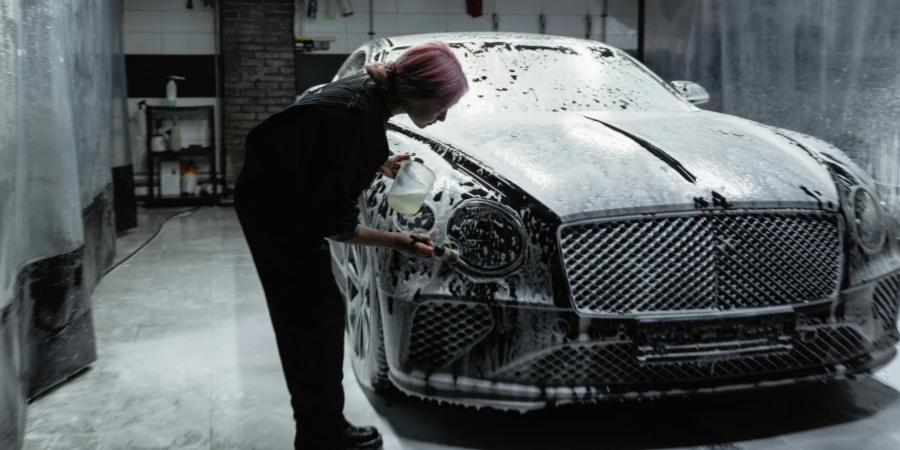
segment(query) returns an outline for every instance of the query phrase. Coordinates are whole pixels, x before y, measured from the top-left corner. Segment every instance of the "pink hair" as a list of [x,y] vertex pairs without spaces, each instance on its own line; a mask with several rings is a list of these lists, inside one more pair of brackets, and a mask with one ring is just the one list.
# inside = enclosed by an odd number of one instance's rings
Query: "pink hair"
[[385,65],[381,63],[370,63],[365,66],[366,72],[377,84],[395,93],[405,100],[438,99],[448,103],[468,91],[468,82],[459,61],[446,43],[434,40],[413,46],[404,52],[397,60]]

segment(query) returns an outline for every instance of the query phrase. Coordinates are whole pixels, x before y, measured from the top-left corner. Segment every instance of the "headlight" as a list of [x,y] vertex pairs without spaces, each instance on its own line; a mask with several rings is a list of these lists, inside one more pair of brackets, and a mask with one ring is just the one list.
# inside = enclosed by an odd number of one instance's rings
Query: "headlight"
[[852,199],[852,207],[856,234],[863,249],[870,253],[872,253],[880,250],[884,241],[885,234],[885,230],[878,203],[872,194],[863,188],[858,188],[853,192]]
[[406,215],[395,212],[393,215],[394,224],[396,228],[404,232],[414,234],[430,234],[434,228],[435,224],[435,215],[433,209],[424,202],[419,212],[413,215]]
[[480,199],[472,199],[463,202],[454,210],[447,224],[447,235],[453,245],[460,253],[460,262],[465,268],[482,275],[504,275],[516,269],[524,259],[525,237],[525,229],[520,219],[512,210],[494,202]]

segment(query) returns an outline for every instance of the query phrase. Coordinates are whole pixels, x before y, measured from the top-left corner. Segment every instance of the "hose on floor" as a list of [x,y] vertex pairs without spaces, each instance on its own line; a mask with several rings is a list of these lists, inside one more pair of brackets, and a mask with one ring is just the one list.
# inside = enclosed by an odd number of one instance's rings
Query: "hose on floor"
[[102,277],[105,277],[121,265],[135,256],[149,244],[158,237],[166,223],[170,220],[176,217],[189,214],[199,209],[201,206],[196,206],[188,210],[174,213],[162,221],[153,236],[152,236],[126,257],[105,271]]

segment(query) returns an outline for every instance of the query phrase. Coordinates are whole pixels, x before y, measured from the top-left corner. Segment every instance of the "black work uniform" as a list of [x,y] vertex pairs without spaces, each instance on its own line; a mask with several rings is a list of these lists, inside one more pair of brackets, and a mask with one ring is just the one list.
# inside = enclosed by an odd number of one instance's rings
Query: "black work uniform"
[[358,228],[358,199],[389,155],[385,126],[391,115],[387,106],[385,94],[364,72],[327,85],[260,123],[248,133],[245,143],[245,161],[235,186],[235,207],[265,294],[296,421],[296,448],[315,448],[309,443],[335,437],[347,427],[343,414],[344,396],[342,391],[345,306],[335,281],[326,237],[350,233]]

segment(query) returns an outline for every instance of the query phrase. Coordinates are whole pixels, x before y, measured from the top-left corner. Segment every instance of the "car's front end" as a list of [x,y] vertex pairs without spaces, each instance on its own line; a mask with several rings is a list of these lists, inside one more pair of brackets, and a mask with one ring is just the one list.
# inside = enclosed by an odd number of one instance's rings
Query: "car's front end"
[[[746,183],[744,198],[733,185],[692,202],[648,204],[646,198],[631,199],[633,208],[610,207],[573,213],[544,193],[544,203],[517,178],[528,171],[497,170],[485,153],[462,152],[452,143],[399,126],[390,135],[396,151],[413,151],[440,174],[435,196],[413,217],[399,215],[384,207],[372,211],[373,222],[397,230],[430,234],[436,242],[450,242],[460,250],[461,260],[456,266],[434,260],[410,260],[391,252],[380,252],[383,329],[391,382],[407,394],[462,404],[524,410],[558,404],[723,391],[840,378],[873,371],[894,358],[900,277],[900,247],[886,207],[879,199],[870,181],[857,167],[810,137],[759,127],[743,136],[745,146],[759,146],[773,135],[813,161],[824,154],[833,159],[799,182],[796,192],[767,200],[761,183]],[[637,144],[653,145],[631,133],[590,116],[564,120],[566,133],[587,133],[570,122],[583,119],[586,127],[619,134]],[[384,204],[385,187],[371,190],[369,205]],[[727,122],[709,125],[709,133],[734,133]],[[566,188],[574,202],[581,198],[572,184]],[[685,175],[659,170],[676,181]],[[634,187],[616,187],[620,192],[642,188],[637,181]],[[639,170],[630,176],[653,177]],[[467,135],[478,135],[468,124]]]

